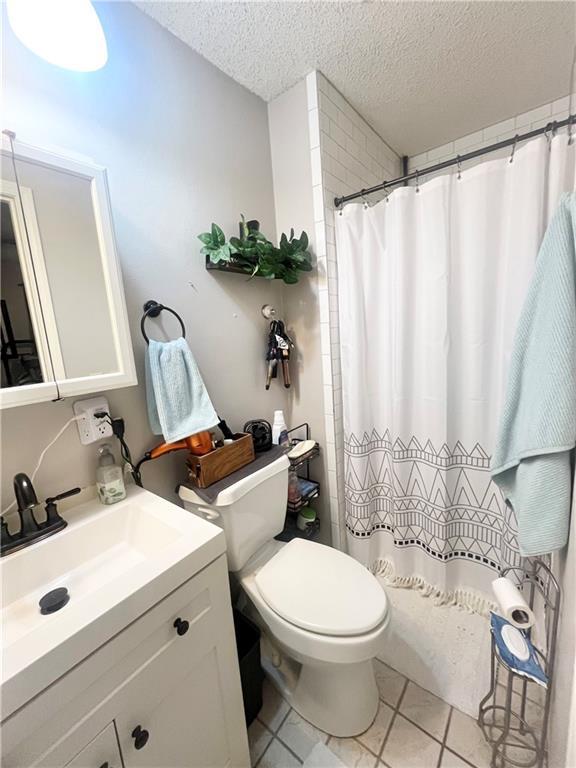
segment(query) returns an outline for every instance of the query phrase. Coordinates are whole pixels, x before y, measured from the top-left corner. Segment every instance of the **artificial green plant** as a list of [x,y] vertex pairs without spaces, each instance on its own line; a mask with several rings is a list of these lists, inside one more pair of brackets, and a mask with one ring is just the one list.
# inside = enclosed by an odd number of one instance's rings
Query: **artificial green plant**
[[200,253],[207,255],[212,263],[234,265],[251,276],[259,275],[269,279],[279,278],[288,284],[297,283],[301,272],[312,270],[311,255],[308,249],[309,242],[307,234],[303,231],[297,239],[292,228],[289,237],[283,232],[277,247],[260,232],[258,222],[246,222],[243,214],[240,223],[240,236],[230,238],[228,243],[222,229],[213,223],[210,233],[203,233],[198,236],[204,245]]

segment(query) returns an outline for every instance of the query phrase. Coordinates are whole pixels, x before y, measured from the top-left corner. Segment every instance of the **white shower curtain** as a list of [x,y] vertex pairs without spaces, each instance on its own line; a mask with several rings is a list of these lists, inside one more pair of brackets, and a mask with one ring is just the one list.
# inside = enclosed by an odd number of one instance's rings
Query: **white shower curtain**
[[349,552],[397,586],[414,587],[445,602],[455,602],[472,609],[485,610],[485,596],[500,567],[519,562],[514,521],[488,472],[515,328],[543,234],[561,194],[574,188],[574,150],[563,133],[550,140],[543,136],[517,149],[513,159],[492,159],[463,172],[440,176],[416,187],[401,187],[372,208],[348,204],[336,220],[345,445],[344,466],[347,540]]

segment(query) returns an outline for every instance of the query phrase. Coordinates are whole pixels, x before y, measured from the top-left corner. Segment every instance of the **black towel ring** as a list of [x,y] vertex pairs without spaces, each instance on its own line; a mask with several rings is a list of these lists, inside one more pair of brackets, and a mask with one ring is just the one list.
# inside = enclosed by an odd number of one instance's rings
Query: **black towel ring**
[[172,309],[153,300],[148,300],[143,307],[144,313],[141,320],[141,332],[147,344],[149,344],[149,339],[145,331],[145,322],[148,317],[155,318],[164,310],[170,313],[176,317],[181,325],[182,333],[182,337],[185,338],[185,326],[180,316]]

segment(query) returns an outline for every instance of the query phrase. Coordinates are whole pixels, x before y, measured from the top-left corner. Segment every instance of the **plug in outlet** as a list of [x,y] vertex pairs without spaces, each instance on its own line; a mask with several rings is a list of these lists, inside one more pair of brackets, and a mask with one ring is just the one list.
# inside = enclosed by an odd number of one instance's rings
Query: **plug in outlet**
[[95,414],[101,411],[109,412],[108,400],[104,397],[96,397],[89,399],[75,402],[73,406],[74,413],[80,417],[77,422],[80,440],[83,445],[87,445],[102,439],[113,436],[112,428],[107,419],[103,418],[96,418]]

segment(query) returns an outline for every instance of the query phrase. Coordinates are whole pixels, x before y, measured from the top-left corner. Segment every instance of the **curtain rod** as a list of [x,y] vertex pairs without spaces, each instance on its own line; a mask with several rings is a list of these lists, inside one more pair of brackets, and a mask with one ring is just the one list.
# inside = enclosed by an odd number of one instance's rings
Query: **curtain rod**
[[542,127],[523,134],[518,134],[513,137],[470,152],[466,154],[456,156],[447,160],[426,168],[421,171],[417,170],[397,178],[351,194],[334,198],[334,207],[339,208],[347,202],[398,185],[470,160],[491,152],[511,146],[516,146],[519,142],[527,140],[543,134],[552,134],[561,127],[576,125],[576,113],[561,121],[553,121]]

